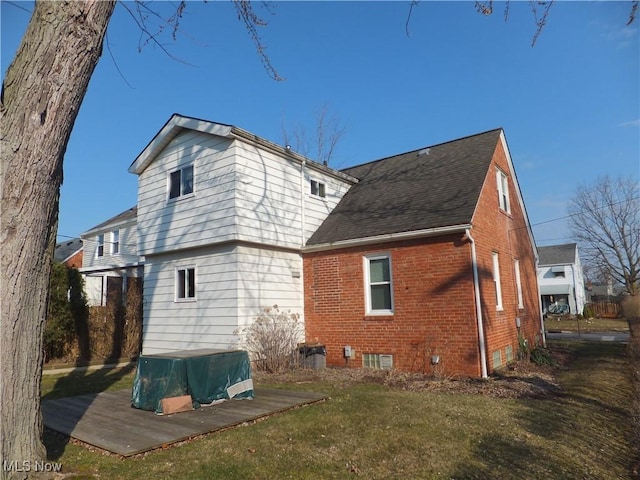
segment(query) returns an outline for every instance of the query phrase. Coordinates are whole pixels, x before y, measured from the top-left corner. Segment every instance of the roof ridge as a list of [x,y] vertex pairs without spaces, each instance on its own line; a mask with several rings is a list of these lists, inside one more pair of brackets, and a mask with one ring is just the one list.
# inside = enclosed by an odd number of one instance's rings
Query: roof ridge
[[413,153],[414,152],[419,152],[425,149],[435,148],[446,145],[452,143],[469,139],[475,137],[484,135],[498,131],[502,131],[504,130],[501,126],[493,129],[469,135],[464,136],[459,138],[425,146],[411,150],[385,157],[344,168],[339,171],[344,172],[350,169],[356,168],[391,159],[401,156]]

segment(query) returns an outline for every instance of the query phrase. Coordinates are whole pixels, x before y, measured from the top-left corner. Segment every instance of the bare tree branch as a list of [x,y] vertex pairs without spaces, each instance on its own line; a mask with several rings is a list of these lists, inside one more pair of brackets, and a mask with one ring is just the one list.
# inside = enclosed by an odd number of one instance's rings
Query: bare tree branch
[[639,4],[639,0],[634,0],[632,3],[631,11],[630,12],[629,19],[626,25],[630,25],[634,22],[638,8]]
[[606,276],[625,286],[628,293],[632,295],[639,293],[640,284],[640,186],[635,180],[620,178],[614,181],[607,177],[598,178],[594,185],[579,187],[569,206],[570,226],[574,236],[580,244],[585,262]]
[[[242,20],[254,43],[259,57],[265,69],[270,77],[277,81],[282,81],[285,79],[279,75],[275,68],[271,63],[270,59],[266,53],[266,48],[259,35],[258,28],[269,24],[256,14],[250,0],[233,0],[234,5],[238,14],[238,18]],[[269,8],[268,4],[264,3],[262,4]]]
[[[531,8],[534,16],[535,22],[537,28],[532,41],[532,47],[535,46],[537,40],[546,24],[547,19],[550,9],[554,5],[554,0],[544,1],[534,0],[530,0]],[[544,7],[542,15],[539,19],[538,17],[537,8],[539,6]]]
[[405,30],[407,37],[410,37],[409,29],[409,25],[412,13],[414,6],[417,6],[419,2],[417,1],[419,0],[412,0],[410,3],[409,10],[406,21],[405,26]]

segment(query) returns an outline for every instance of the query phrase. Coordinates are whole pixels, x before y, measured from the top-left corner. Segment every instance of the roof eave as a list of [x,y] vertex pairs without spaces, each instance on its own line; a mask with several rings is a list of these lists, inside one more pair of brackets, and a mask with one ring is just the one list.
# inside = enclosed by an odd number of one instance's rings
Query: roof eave
[[307,246],[302,249],[303,253],[311,253],[359,246],[363,246],[382,243],[422,238],[439,236],[456,233],[461,233],[473,226],[470,224],[456,225],[418,230],[378,235],[374,236],[343,240]]
[[216,135],[223,137],[229,137],[233,127],[226,125],[199,119],[190,117],[186,117],[178,114],[173,114],[172,116],[137,157],[132,163],[128,170],[132,174],[141,174],[165,147],[176,137],[178,133],[184,129],[188,129]]

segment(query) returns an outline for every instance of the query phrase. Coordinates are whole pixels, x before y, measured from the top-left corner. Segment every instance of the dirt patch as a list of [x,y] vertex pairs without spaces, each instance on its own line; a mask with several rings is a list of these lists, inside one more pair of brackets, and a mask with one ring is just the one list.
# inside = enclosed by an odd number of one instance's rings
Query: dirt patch
[[545,398],[561,394],[561,388],[556,379],[556,374],[569,360],[569,354],[562,351],[552,351],[554,366],[539,366],[532,363],[517,362],[486,379],[452,378],[443,378],[417,373],[405,373],[392,370],[376,370],[361,368],[328,368],[320,370],[307,370],[303,369],[279,374],[268,374],[260,372],[254,372],[253,376],[256,383],[302,384],[309,383],[326,383],[335,388],[342,388],[359,384],[375,383],[407,391],[424,391],[456,394],[478,394],[501,398]]

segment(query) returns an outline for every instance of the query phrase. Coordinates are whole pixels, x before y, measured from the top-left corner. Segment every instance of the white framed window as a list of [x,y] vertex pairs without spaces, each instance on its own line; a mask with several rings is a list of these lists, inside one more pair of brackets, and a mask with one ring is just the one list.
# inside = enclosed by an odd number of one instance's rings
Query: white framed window
[[115,255],[119,253],[120,249],[119,250],[120,242],[120,231],[118,230],[113,230],[111,234],[111,253]]
[[175,273],[175,299],[177,302],[182,301],[194,301],[196,298],[196,270],[195,266],[187,266],[183,267],[177,267]]
[[493,274],[493,278],[495,286],[496,300],[496,306],[497,310],[503,310],[502,296],[501,287],[500,273],[499,262],[499,258],[498,253],[494,252],[492,254]]
[[310,182],[310,191],[311,195],[317,196],[323,198],[327,197],[326,196],[326,187],[325,183],[320,182],[316,180],[311,179]]
[[508,177],[504,172],[497,168],[496,174],[498,191],[499,203],[500,208],[506,212],[510,214],[510,203],[508,185]]
[[391,273],[391,258],[388,254],[364,256],[366,311],[367,314],[393,314],[393,293]]
[[99,234],[97,238],[97,250],[96,254],[98,258],[104,256],[104,246],[105,238],[104,234]]
[[520,309],[524,308],[522,288],[520,269],[520,264],[519,260],[515,260],[514,265],[515,277],[517,293],[518,308]]
[[173,199],[193,193],[194,189],[194,169],[193,165],[189,165],[177,170],[173,171],[169,174],[169,199]]

